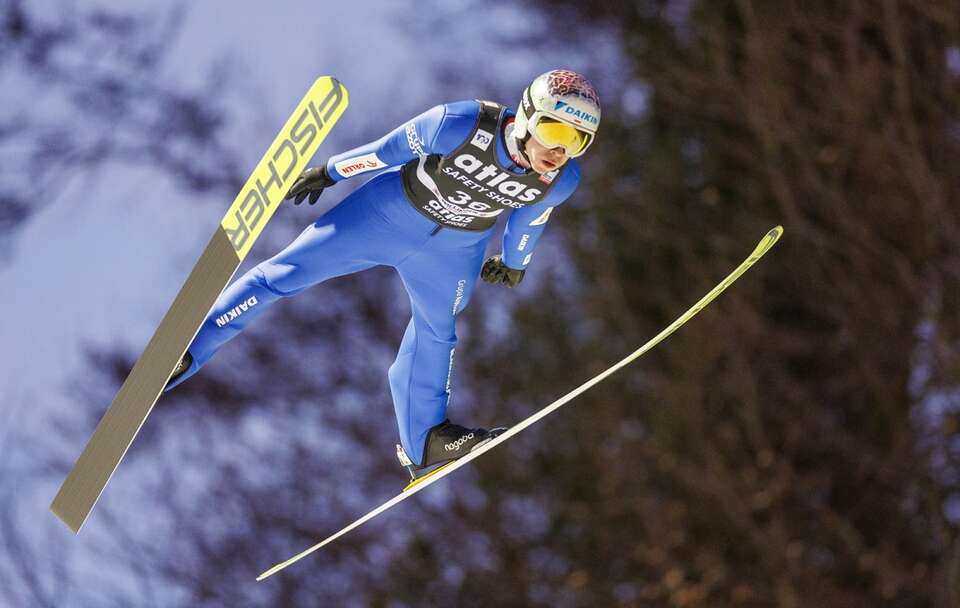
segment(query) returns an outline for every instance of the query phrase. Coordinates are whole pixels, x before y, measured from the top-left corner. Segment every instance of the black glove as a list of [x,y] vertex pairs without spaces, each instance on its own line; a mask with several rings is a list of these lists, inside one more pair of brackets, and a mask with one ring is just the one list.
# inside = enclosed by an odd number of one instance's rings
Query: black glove
[[306,169],[295,181],[288,192],[284,200],[294,199],[294,204],[299,205],[309,194],[309,202],[312,206],[317,201],[324,189],[337,183],[328,175],[325,166],[314,167]]
[[519,270],[508,267],[504,264],[500,255],[496,255],[487,259],[483,264],[480,275],[483,280],[489,283],[495,284],[502,283],[511,288],[515,287],[522,281],[525,271],[524,269]]

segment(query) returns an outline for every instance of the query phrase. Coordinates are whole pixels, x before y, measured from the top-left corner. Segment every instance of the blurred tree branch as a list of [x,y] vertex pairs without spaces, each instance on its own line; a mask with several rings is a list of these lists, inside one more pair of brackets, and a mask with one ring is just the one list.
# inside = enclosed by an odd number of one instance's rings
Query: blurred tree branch
[[[960,163],[960,75],[946,61],[960,46],[960,7],[951,2],[879,1],[792,3],[730,2],[534,2],[556,27],[607,28],[627,51],[629,72],[605,91],[601,140],[587,158],[585,203],[565,205],[552,230],[562,232],[566,256],[579,269],[578,288],[569,293],[544,287],[516,310],[516,332],[527,341],[506,348],[491,341],[487,356],[512,363],[509,368],[473,363],[475,376],[494,375],[499,383],[480,389],[482,402],[533,401],[573,368],[587,376],[597,360],[615,361],[667,323],[735,262],[752,237],[777,222],[786,224],[787,238],[750,278],[629,372],[585,396],[548,434],[568,438],[548,448],[557,468],[595,471],[601,479],[578,482],[593,499],[595,523],[573,541],[551,537],[542,545],[590,574],[582,604],[598,603],[601,591],[628,584],[627,596],[679,606],[766,605],[953,606],[959,512],[947,510],[960,492],[956,426],[958,371],[960,181],[954,168]],[[618,576],[608,566],[613,555],[631,556],[632,542],[649,544],[666,557],[653,568],[638,559]],[[642,82],[650,93],[647,113],[636,121],[618,103],[630,82]],[[617,525],[619,536],[604,535],[607,511],[635,512],[645,526]],[[619,480],[645,476],[608,497],[600,480],[620,467]],[[710,553],[723,562],[724,580],[706,585]],[[630,506],[635,492],[655,495],[649,510]],[[551,322],[541,319],[543,301],[567,312]],[[577,546],[602,536],[605,558]],[[551,478],[561,496],[571,479]],[[679,518],[669,506],[679,501],[689,506]],[[623,442],[625,420],[636,436]],[[544,504],[558,518],[563,507]]]
[[12,234],[45,205],[57,201],[67,185],[81,175],[89,179],[104,162],[117,161],[147,165],[162,169],[190,190],[234,189],[242,177],[234,150],[220,140],[219,134],[226,118],[222,99],[228,83],[227,72],[214,70],[199,91],[173,84],[163,74],[167,53],[175,41],[184,13],[180,9],[158,16],[147,12],[137,15],[103,9],[80,9],[70,2],[46,9],[17,0],[5,0],[0,6],[0,78],[6,83],[5,113],[0,122],[0,147],[6,160],[0,170],[0,244],[9,245]]

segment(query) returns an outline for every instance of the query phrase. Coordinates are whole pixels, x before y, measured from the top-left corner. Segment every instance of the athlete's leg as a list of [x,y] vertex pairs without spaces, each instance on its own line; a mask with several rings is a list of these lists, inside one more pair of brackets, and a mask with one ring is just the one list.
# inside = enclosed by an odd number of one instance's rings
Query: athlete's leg
[[278,254],[252,268],[227,288],[219,297],[188,350],[193,360],[188,369],[168,385],[167,391],[192,375],[213,356],[218,349],[248,326],[280,298],[294,295],[311,286],[331,278],[355,272],[398,259],[402,245],[398,243],[397,232],[384,217],[373,209],[379,197],[387,195],[395,188],[385,188],[383,183],[391,178],[387,176],[372,180],[357,190],[303,231],[294,241]]
[[389,378],[403,449],[416,464],[421,464],[426,437],[429,429],[446,420],[454,352],[457,339],[455,328],[455,316],[467,305],[478,277],[486,240],[457,251],[421,251],[397,266],[411,299],[412,317],[407,327],[396,359],[389,371]]

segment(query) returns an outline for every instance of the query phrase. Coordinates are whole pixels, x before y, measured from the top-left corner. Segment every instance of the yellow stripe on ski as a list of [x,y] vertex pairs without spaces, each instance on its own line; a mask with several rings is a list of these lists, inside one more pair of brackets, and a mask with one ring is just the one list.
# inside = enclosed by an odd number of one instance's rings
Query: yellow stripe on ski
[[454,464],[455,461],[451,461],[442,465],[423,475],[412,480],[404,487],[403,492],[409,491],[410,489],[427,480],[434,475]]
[[326,76],[317,79],[295,110],[252,173],[222,220],[221,224],[240,260],[244,259],[285,196],[293,182],[302,172],[333,126],[348,106],[349,100],[347,89],[333,77]]

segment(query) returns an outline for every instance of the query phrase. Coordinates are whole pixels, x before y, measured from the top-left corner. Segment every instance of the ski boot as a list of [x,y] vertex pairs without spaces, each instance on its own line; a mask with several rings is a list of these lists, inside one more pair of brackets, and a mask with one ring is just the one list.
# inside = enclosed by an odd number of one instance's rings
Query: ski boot
[[167,384],[168,385],[173,382],[189,369],[193,362],[193,359],[189,351],[187,351],[174,370]]
[[490,441],[497,436],[507,430],[507,427],[499,427],[489,430],[481,428],[472,429],[457,425],[447,420],[430,429],[425,444],[423,457],[420,465],[414,464],[405,452],[401,445],[397,444],[397,456],[402,466],[406,468],[412,479],[411,483],[418,479],[416,473],[440,464],[451,462],[467,454],[478,447]]

